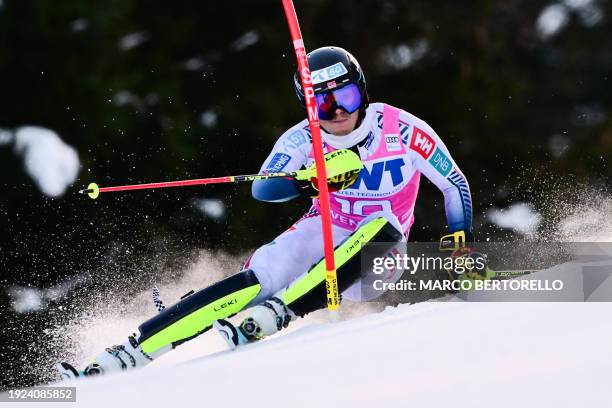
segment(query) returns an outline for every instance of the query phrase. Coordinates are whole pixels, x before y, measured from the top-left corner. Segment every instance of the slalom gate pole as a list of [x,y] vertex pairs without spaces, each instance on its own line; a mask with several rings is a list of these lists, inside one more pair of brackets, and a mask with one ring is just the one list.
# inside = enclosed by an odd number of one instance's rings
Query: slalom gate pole
[[312,82],[305,49],[294,5],[292,0],[282,0],[283,5],[291,36],[296,56],[306,103],[309,125],[311,130],[312,140],[317,176],[322,224],[326,272],[326,282],[327,306],[332,320],[336,320],[339,303],[338,282],[335,264],[329,195],[320,129],[320,124],[316,107]]

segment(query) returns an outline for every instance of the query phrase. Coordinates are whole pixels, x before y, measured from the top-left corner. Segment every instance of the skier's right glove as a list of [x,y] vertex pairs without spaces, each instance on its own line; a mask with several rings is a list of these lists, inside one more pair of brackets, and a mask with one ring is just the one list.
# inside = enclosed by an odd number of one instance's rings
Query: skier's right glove
[[[329,192],[339,191],[349,187],[357,180],[360,170],[352,170],[327,179]],[[313,198],[318,197],[319,193],[318,188],[318,180],[316,177],[312,177],[309,181],[296,181],[296,185],[301,194],[308,195]]]

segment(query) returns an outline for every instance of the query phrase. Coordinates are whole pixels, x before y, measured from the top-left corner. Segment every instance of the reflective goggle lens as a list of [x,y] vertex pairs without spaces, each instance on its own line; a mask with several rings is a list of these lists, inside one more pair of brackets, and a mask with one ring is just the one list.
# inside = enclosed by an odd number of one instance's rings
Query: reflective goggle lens
[[353,84],[350,84],[342,88],[324,93],[315,95],[315,99],[317,106],[319,118],[323,120],[330,120],[334,117],[336,109],[340,108],[348,113],[354,113],[361,105],[361,94],[357,85]]

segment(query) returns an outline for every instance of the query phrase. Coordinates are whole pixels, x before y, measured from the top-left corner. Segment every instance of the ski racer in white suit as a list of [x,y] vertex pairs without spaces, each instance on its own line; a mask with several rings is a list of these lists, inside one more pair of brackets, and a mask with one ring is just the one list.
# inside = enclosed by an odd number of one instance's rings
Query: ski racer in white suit
[[[358,66],[356,60],[347,52],[337,47],[327,47],[313,51],[308,55],[321,121],[324,152],[348,148],[359,154],[364,166],[355,182],[350,187],[330,194],[334,241],[340,242],[355,231],[364,221],[382,215],[407,238],[414,219],[414,207],[422,173],[443,192],[449,232],[464,230],[471,239],[472,204],[469,187],[466,179],[453,160],[442,140],[428,124],[410,113],[382,103],[367,103],[364,78],[363,90],[359,89],[359,79],[354,83],[350,81],[337,91],[347,104],[353,99],[361,101],[361,105],[353,112],[338,106],[327,116],[320,106],[325,104],[325,92],[320,91],[331,83],[334,90],[340,86],[338,78],[321,72],[334,67],[346,55],[345,62]],[[272,295],[309,269],[323,254],[318,198],[314,198],[310,212],[270,244],[259,248],[246,263],[245,267],[253,270],[268,290],[261,294],[262,299]],[[306,119],[285,132],[278,140],[262,167],[261,172],[293,171],[311,166],[314,162],[309,124]],[[285,180],[264,180],[253,183],[253,197],[265,201],[285,201],[300,195],[299,186]],[[357,299],[359,292],[356,284],[345,297]],[[296,73],[296,92],[302,102],[303,98]],[[361,79],[364,74],[358,69]]]
[[[362,244],[368,242],[387,242],[393,244],[406,240],[414,220],[414,207],[422,173],[443,192],[449,232],[463,231],[468,240],[473,239],[471,231],[472,207],[468,183],[439,136],[422,120],[407,112],[382,103],[369,103],[364,74],[355,58],[341,47],[324,47],[307,54],[322,131],[324,151],[328,153],[338,149],[351,149],[360,156],[364,167],[349,183],[329,180],[333,237],[337,260],[338,287],[345,297],[359,299],[359,288],[354,286],[360,277],[358,255]],[[270,335],[282,329],[293,319],[326,306],[322,234],[319,201],[315,196],[311,209],[299,220],[274,240],[256,250],[246,262],[242,271],[185,298],[139,326],[140,336],[130,336],[129,341],[108,349],[81,373],[66,363],[61,363],[60,372],[66,376],[90,375],[142,366],[180,344],[206,331],[213,325],[224,334],[232,347]],[[285,131],[262,166],[261,172],[293,171],[313,165],[311,137],[307,119]],[[302,194],[317,195],[311,183],[301,183],[288,179],[269,179],[255,182],[252,187],[253,197],[263,201],[279,202],[289,200]],[[250,307],[250,314],[237,328],[224,318]],[[297,73],[294,78],[296,92],[300,101],[305,102]]]

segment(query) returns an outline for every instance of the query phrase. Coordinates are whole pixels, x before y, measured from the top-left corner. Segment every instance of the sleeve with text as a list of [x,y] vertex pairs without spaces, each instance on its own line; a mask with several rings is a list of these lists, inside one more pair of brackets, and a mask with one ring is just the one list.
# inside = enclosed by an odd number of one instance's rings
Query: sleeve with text
[[[283,134],[278,140],[261,168],[260,173],[291,172],[298,170],[304,166],[307,161],[308,157],[310,143],[308,135],[297,126],[295,126]],[[252,194],[257,200],[271,202],[282,202],[290,200],[300,195],[294,180],[284,179],[273,179],[269,180],[259,180],[254,182],[252,186]]]

